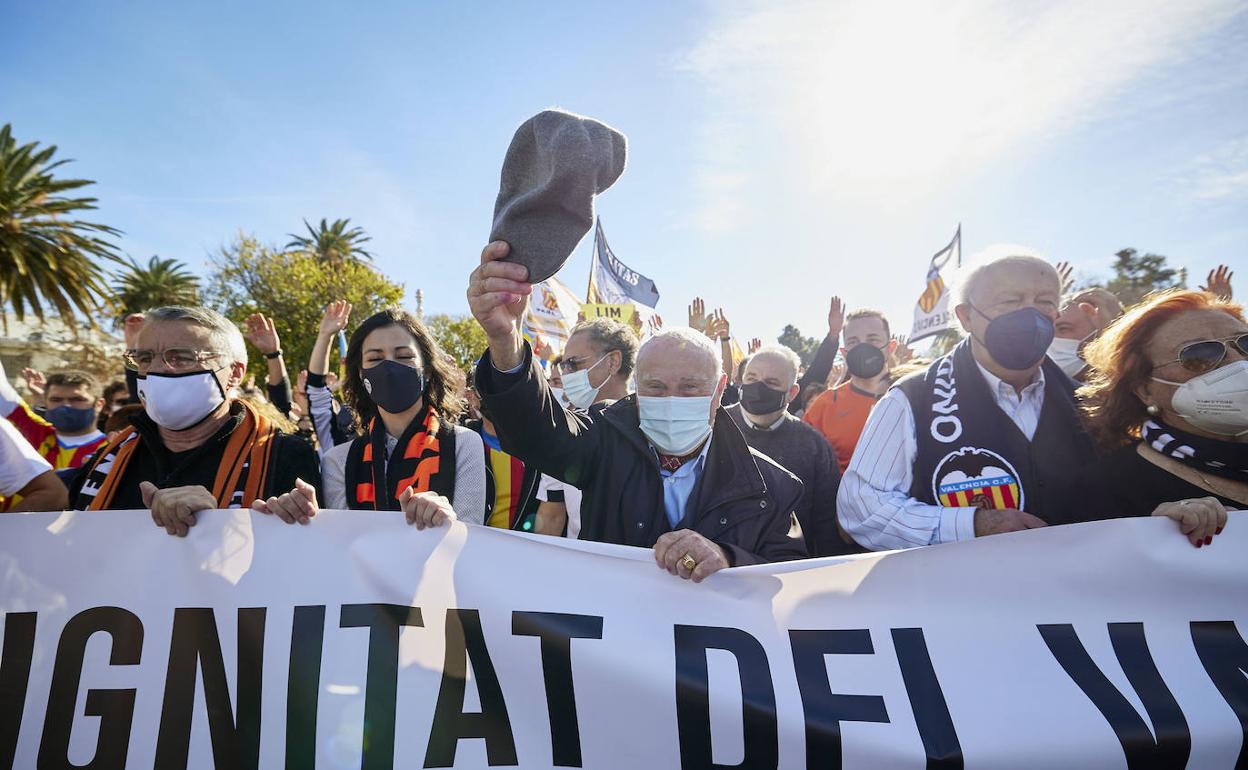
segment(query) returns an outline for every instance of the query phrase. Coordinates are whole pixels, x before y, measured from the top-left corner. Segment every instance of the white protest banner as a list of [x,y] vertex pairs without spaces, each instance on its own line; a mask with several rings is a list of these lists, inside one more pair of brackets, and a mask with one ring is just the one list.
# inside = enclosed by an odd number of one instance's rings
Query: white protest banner
[[896,553],[740,568],[691,584],[658,570],[649,551],[523,535],[460,524],[418,532],[393,512],[323,512],[307,527],[237,510],[203,512],[187,538],[170,538],[141,511],[0,516],[0,606],[4,609],[0,672],[0,767],[281,768],[499,767],[684,768],[716,767],[1019,768],[1244,767],[1248,702],[1248,514],[1236,513],[1212,546],[1196,550],[1164,519],[1146,518],[1042,529]]

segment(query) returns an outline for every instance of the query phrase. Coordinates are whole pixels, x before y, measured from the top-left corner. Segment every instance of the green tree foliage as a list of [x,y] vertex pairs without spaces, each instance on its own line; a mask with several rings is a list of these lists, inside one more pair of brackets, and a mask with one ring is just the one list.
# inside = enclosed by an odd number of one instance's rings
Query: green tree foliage
[[484,330],[471,315],[458,315],[438,314],[426,318],[424,322],[442,349],[452,357],[460,368],[466,372],[470,370],[485,350],[488,344]]
[[95,183],[87,179],[57,179],[52,172],[69,160],[52,161],[57,146],[40,149],[36,141],[19,147],[8,124],[0,128],[0,305],[9,305],[19,320],[29,312],[41,321],[45,319],[45,303],[71,326],[76,312],[93,324],[108,292],[101,263],[119,260],[110,239],[121,233],[112,227],[79,219],[83,212],[96,209],[96,198],[71,196],[64,194]]
[[821,341],[813,337],[803,336],[797,326],[791,325],[786,325],[777,339],[779,343],[792,349],[800,358],[803,366],[808,366],[813,359],[819,347]]
[[317,228],[304,221],[308,236],[289,234],[292,240],[286,245],[285,249],[308,252],[330,265],[338,266],[350,262],[371,262],[373,256],[362,248],[362,244],[370,240],[361,227],[348,228],[350,219],[339,219],[330,224],[323,217]]
[[930,349],[927,355],[934,358],[944,355],[952,351],[963,338],[963,334],[960,326],[955,326],[954,328],[946,329],[937,333],[931,337]]
[[1167,266],[1167,258],[1162,255],[1148,253],[1141,255],[1133,248],[1125,248],[1116,253],[1113,267],[1114,273],[1113,278],[1105,284],[1105,288],[1112,292],[1128,307],[1139,302],[1151,292],[1169,288],[1186,286],[1186,271],[1180,268],[1171,268]]
[[116,310],[116,325],[120,324],[128,314],[143,312],[152,308],[170,305],[198,305],[200,301],[200,289],[199,278],[190,272],[183,263],[173,259],[162,259],[153,255],[145,266],[131,259],[126,262],[122,271],[115,275],[112,300]]
[[[262,245],[253,237],[241,235],[234,243],[224,248],[213,261],[214,271],[208,282],[207,298],[209,303],[240,325],[251,313],[260,312],[274,319],[288,367],[292,373],[306,367],[325,306],[333,299],[345,299],[354,305],[348,331],[358,322],[385,307],[402,303],[405,289],[365,263],[349,261],[333,265],[308,252],[276,250]],[[253,360],[251,368],[258,373],[264,372],[264,359]]]

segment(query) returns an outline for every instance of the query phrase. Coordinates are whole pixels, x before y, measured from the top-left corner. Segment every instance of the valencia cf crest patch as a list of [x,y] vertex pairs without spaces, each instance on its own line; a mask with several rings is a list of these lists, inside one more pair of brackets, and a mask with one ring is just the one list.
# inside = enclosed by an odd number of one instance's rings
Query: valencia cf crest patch
[[945,456],[937,465],[933,477],[933,494],[940,505],[948,507],[975,507],[994,510],[1011,508],[1022,510],[1024,506],[1024,494],[1019,476],[1013,467],[1001,456],[989,450],[970,447],[964,447]]

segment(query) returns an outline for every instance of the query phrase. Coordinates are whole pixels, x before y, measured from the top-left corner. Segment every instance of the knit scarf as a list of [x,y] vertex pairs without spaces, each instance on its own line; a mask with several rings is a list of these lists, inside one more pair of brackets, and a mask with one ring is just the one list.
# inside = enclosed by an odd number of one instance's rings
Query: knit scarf
[[[211,492],[220,508],[240,507],[264,496],[277,428],[245,402],[239,402],[244,409],[242,421],[229,435]],[[129,464],[141,442],[141,435],[132,427],[128,427],[111,440],[90,462],[86,469],[87,477],[81,493],[92,500],[86,510],[108,510]]]
[[1248,481],[1248,444],[1214,439],[1194,435],[1171,427],[1151,418],[1141,428],[1142,439],[1157,452],[1183,464],[1224,478],[1241,481]]
[[387,460],[386,449],[387,433],[383,422],[375,417],[370,423],[368,433],[355,439],[349,451],[345,471],[345,479],[348,507],[354,509],[400,510],[398,499],[404,489],[410,487],[416,492],[433,491],[453,500],[455,480],[455,440],[453,430],[442,425],[435,411],[426,404],[407,427]]

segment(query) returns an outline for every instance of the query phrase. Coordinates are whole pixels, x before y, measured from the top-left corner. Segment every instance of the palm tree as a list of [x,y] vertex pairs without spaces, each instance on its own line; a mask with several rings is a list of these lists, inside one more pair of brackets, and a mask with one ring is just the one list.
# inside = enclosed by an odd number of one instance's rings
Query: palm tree
[[96,198],[65,196],[66,192],[94,184],[92,180],[54,178],[52,171],[69,160],[52,161],[56,146],[39,149],[37,141],[18,146],[7,123],[0,130],[0,305],[9,306],[20,321],[28,311],[41,321],[45,320],[45,303],[68,322],[79,311],[92,324],[107,292],[101,262],[119,261],[110,239],[121,232],[108,226],[76,219],[80,212],[96,209]]
[[199,290],[199,278],[190,272],[183,263],[173,259],[162,259],[153,255],[145,267],[132,259],[127,261],[123,271],[117,274],[113,286],[113,300],[117,313],[116,321],[119,325],[127,315],[166,305],[198,305],[200,301]]
[[324,217],[316,229],[303,219],[309,237],[290,234],[291,240],[285,248],[310,252],[326,263],[337,266],[349,261],[360,262],[372,260],[372,255],[360,246],[371,239],[359,226],[348,229],[350,219],[338,219],[329,225]]

